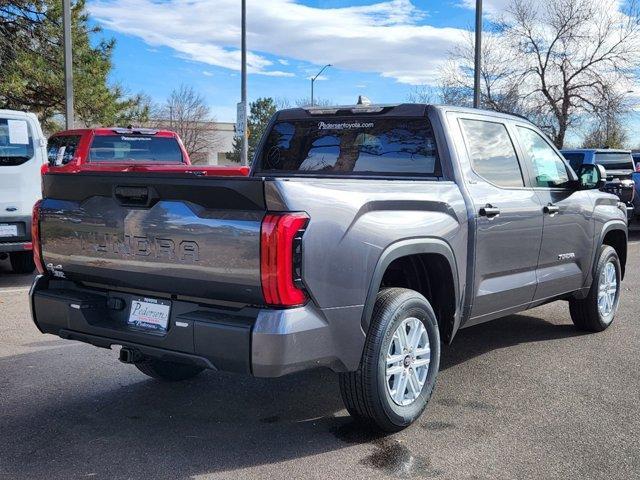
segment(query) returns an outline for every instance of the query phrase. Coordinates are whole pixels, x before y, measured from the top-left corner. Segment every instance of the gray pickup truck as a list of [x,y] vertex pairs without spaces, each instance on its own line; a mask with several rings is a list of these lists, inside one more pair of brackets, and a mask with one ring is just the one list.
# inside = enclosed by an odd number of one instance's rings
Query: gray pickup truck
[[102,172],[44,175],[44,199],[35,207],[35,255],[41,271],[31,290],[33,318],[40,331],[106,348],[121,346],[120,360],[162,380],[185,380],[209,368],[269,378],[323,366],[337,372],[344,401],[349,413],[386,431],[403,430],[420,416],[432,395],[438,374],[442,342],[452,343],[457,330],[558,300],[569,301],[572,320],[578,328],[598,333],[610,326],[618,308],[627,254],[627,225],[625,207],[615,196],[598,191],[607,177],[603,166],[586,165],[576,174],[537,127],[520,118],[477,110],[421,105],[397,105],[284,110],[275,115],[263,139],[249,177],[217,178],[199,175],[196,170],[182,173]]

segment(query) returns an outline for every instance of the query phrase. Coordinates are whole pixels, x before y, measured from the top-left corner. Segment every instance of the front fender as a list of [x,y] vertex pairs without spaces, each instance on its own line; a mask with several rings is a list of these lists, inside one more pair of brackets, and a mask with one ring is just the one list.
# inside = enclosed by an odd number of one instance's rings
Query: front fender
[[[628,242],[628,226],[626,221],[618,220],[612,220],[606,223],[605,223],[600,233],[599,240],[596,246],[594,254],[593,267],[592,272],[596,265],[597,265],[598,255],[600,248],[604,243],[605,238],[610,232],[618,230],[623,232]],[[622,266],[622,278],[624,279],[626,267],[626,259],[621,258]]]

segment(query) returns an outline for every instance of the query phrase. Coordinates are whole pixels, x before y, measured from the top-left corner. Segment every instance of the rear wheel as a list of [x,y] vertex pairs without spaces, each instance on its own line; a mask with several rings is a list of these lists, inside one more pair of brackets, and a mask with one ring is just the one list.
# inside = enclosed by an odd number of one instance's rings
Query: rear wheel
[[360,366],[357,371],[340,375],[340,388],[345,405],[352,416],[370,423],[387,432],[397,432],[411,425],[424,411],[433,392],[439,368],[440,352],[440,338],[436,317],[428,301],[420,294],[412,290],[393,288],[381,291],[378,295]]
[[582,330],[593,332],[601,332],[607,329],[613,322],[618,309],[621,292],[621,265],[617,253],[611,246],[603,245],[601,249],[591,290],[586,298],[581,300],[574,299],[570,300],[570,313],[575,326]]
[[153,359],[146,359],[142,361],[134,364],[144,374],[155,379],[170,382],[184,381],[193,378],[202,372],[204,368],[183,364]]
[[33,273],[35,269],[35,265],[33,257],[33,253],[30,251],[25,252],[14,252],[10,253],[10,261],[12,268],[13,272],[19,274],[28,274]]

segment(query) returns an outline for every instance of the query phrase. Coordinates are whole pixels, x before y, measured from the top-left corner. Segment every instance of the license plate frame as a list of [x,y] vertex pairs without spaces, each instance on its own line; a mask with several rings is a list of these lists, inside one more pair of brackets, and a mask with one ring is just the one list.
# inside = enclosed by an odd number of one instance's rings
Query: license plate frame
[[159,333],[165,333],[168,331],[172,305],[170,301],[145,297],[133,298],[130,303],[129,312],[127,318],[127,325],[132,328]]
[[18,229],[18,225],[13,224],[9,224],[3,223],[4,224],[0,224],[0,238],[10,238],[17,237],[19,236]]

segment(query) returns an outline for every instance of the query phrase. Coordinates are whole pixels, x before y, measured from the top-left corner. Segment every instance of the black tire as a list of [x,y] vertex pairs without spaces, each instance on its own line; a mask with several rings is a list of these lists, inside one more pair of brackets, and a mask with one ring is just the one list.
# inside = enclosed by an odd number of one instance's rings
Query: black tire
[[10,261],[13,272],[17,274],[28,274],[33,273],[36,267],[34,261],[32,252],[28,251],[29,252],[14,252],[10,253]]
[[[571,317],[576,327],[581,330],[591,332],[601,332],[610,327],[614,320],[619,305],[621,293],[621,265],[617,252],[610,246],[602,245],[594,273],[594,279],[588,296],[584,299],[571,299],[569,303]],[[605,267],[609,263],[614,263],[617,285],[617,291],[613,307],[612,313],[606,317],[601,314],[598,304],[599,288],[601,276]]]
[[[358,371],[340,374],[339,384],[343,400],[348,411],[355,418],[370,424],[386,432],[398,432],[408,427],[419,418],[424,411],[433,393],[439,369],[440,355],[440,338],[436,316],[429,302],[420,294],[414,291],[400,288],[384,289],[378,294],[360,365]],[[427,332],[431,353],[431,358],[425,383],[419,395],[410,405],[402,406],[392,399],[387,387],[386,368],[386,356],[396,331],[403,321],[410,318],[416,318],[422,322]]]
[[169,382],[175,382],[187,380],[195,377],[202,372],[204,368],[184,364],[152,359],[148,359],[134,364],[141,372],[150,377],[159,380]]

